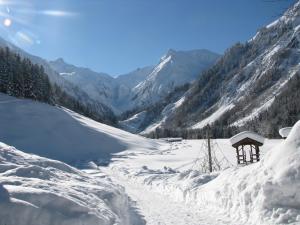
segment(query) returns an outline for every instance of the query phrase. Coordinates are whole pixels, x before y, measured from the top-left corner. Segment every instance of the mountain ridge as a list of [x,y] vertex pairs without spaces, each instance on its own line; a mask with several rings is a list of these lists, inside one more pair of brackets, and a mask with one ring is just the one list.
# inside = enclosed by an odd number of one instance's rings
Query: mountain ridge
[[104,73],[100,73],[84,68],[74,66],[65,62],[61,59],[50,62],[51,67],[60,74],[67,80],[80,87],[94,99],[99,99],[105,104],[112,108],[117,115],[133,109],[154,103],[161,99],[169,93],[176,87],[187,83],[191,83],[199,74],[203,69],[207,68],[216,62],[220,55],[205,49],[184,51],[177,51],[171,48],[160,60],[156,66],[147,66],[119,76],[115,78]]
[[[198,129],[202,130],[208,125],[219,127],[220,131],[226,129],[231,131],[225,135],[230,135],[235,130],[251,128],[251,124],[257,124],[256,120],[259,119],[260,115],[268,109],[282,92],[283,88],[287,85],[289,80],[299,73],[300,69],[300,54],[299,50],[300,44],[300,1],[299,1],[285,12],[284,15],[269,25],[260,29],[254,37],[245,43],[237,43],[233,47],[229,48],[217,63],[209,69],[205,71],[186,93],[187,98],[165,121],[160,127],[162,130],[189,129]],[[270,126],[260,121],[261,125],[253,125],[252,128],[268,136],[276,136],[278,126],[284,126],[294,122],[296,118],[287,122],[281,122],[274,127],[270,134],[268,130]],[[292,113],[291,109],[287,109],[288,114]],[[268,118],[270,121],[275,118]],[[218,135],[222,135],[219,131]],[[274,115],[277,117],[281,115]]]

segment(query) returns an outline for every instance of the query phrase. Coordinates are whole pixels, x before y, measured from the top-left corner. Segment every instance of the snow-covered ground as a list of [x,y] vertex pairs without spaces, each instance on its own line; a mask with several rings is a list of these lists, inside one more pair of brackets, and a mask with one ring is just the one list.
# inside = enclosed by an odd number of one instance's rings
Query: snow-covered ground
[[258,163],[241,167],[235,165],[235,151],[230,145],[228,140],[214,140],[212,145],[217,159],[221,160],[226,157],[226,163],[222,164],[223,170],[211,173],[201,173],[202,166],[197,161],[205,156],[205,140],[189,140],[176,143],[169,143],[169,147],[165,146],[157,151],[134,153],[135,152],[116,154],[108,168],[103,168],[104,172],[110,175],[114,181],[124,186],[126,191],[140,209],[148,224],[243,224],[256,225],[261,224],[265,225],[274,224],[300,224],[300,197],[299,193],[300,183],[300,120],[294,127],[286,140],[266,140],[262,149],[262,160]]
[[[184,141],[168,143],[167,141],[166,143],[156,150],[149,150],[137,152],[133,151],[125,151],[115,154],[112,159],[111,167],[121,167],[129,169],[140,169],[144,166],[153,170],[161,170],[165,167],[171,168],[177,171],[185,171],[191,169],[199,169],[198,164],[197,163],[207,155],[206,140],[182,140]],[[227,167],[231,167],[236,165],[236,154],[235,150],[231,145],[229,139],[211,139],[212,150],[215,154],[217,159],[223,162],[223,169]],[[283,140],[267,139],[261,149],[262,156],[274,146]]]
[[24,153],[0,142],[0,224],[11,225],[94,225],[98,224],[105,225],[137,225],[144,224],[144,220],[139,215],[135,209],[131,207],[130,201],[125,193],[123,188],[115,184],[107,177],[97,171],[97,175],[85,173],[58,161],[51,160],[30,154]]
[[[209,174],[201,172],[203,160],[206,154],[206,140],[184,140],[181,142],[166,143],[166,145],[155,151],[133,152],[125,152],[117,154],[112,158],[112,162],[108,168],[101,169],[111,177],[113,181],[125,187],[126,192],[136,203],[136,207],[140,209],[148,224],[152,225],[161,224],[167,225],[172,224],[196,224],[194,225],[236,224],[240,222],[240,218],[233,220],[229,214],[227,214],[218,207],[218,202],[212,203],[207,205],[199,203],[197,197],[191,195],[203,185],[208,184],[224,172],[216,172]],[[236,157],[234,148],[232,148],[228,139],[220,139],[216,140],[212,140],[212,145],[214,154],[221,163],[223,168],[227,167],[236,168]],[[283,140],[267,140],[262,148],[262,157],[275,146],[281,143]]]
[[[163,225],[178,224],[200,225],[273,224],[300,224],[300,199],[298,190],[300,190],[300,122],[294,126],[286,140],[265,140],[261,150],[262,160],[255,164],[243,167],[237,167],[235,151],[228,139],[211,140],[213,160],[215,172],[207,174],[207,140],[185,140],[171,143],[161,140],[150,140],[101,124],[65,109],[27,100],[16,99],[5,95],[0,95],[0,141],[11,145],[15,145],[27,153],[21,152],[4,144],[0,144],[0,224],[13,225],[32,224],[36,225],[101,224],[137,224]],[[54,159],[60,159],[78,165],[85,170],[79,170],[61,162],[39,157],[28,153],[34,153]],[[110,156],[109,166],[105,166],[100,162]]]
[[24,151],[46,157],[63,161],[72,164],[79,160],[98,160],[105,161],[110,159],[110,154],[120,152],[126,150],[142,150],[156,149],[161,143],[138,136],[129,133],[94,121],[78,114],[65,108],[56,107],[26,99],[19,99],[2,94],[0,94],[0,141],[6,143]]

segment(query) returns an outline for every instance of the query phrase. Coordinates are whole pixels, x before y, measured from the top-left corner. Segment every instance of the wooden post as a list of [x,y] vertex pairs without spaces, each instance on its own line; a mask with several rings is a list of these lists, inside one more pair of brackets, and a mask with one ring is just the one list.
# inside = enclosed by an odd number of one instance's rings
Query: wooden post
[[209,130],[210,128],[211,127],[207,126],[207,134],[208,150],[208,157],[209,163],[208,161],[209,165],[209,171],[211,172],[213,171],[212,164],[212,160],[211,149],[210,134]]
[[253,163],[253,153],[252,144],[250,144],[250,162]]
[[248,165],[247,164],[246,154],[244,149],[244,145],[242,145],[242,149],[243,159],[243,164],[244,164]]
[[257,162],[260,161],[260,153],[259,146],[255,146],[256,150],[256,154]]
[[240,164],[239,152],[238,145],[236,148],[237,159],[237,163]]

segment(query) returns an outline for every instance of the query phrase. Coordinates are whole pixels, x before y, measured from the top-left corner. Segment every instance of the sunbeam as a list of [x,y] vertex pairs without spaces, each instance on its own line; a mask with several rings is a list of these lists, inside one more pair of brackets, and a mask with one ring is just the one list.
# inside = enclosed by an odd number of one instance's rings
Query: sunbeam
[[51,16],[65,17],[69,17],[76,16],[77,14],[77,13],[65,11],[57,10],[44,10],[46,11],[42,11],[38,12],[39,14]]
[[[40,8],[32,1],[8,0],[0,0],[0,31],[4,37],[19,47],[28,49],[30,47],[34,45],[39,45],[42,43],[40,39],[37,34],[39,30],[44,29],[44,27],[39,26],[38,27],[34,21],[38,18],[44,18],[50,22],[50,18],[57,18],[72,17],[77,16],[77,13],[58,9]],[[49,19],[46,18],[49,17]]]
[[14,11],[17,13],[23,14],[40,15],[50,16],[59,17],[72,17],[78,15],[77,13],[73,12],[66,11],[60,10],[41,10],[23,9],[18,9]]

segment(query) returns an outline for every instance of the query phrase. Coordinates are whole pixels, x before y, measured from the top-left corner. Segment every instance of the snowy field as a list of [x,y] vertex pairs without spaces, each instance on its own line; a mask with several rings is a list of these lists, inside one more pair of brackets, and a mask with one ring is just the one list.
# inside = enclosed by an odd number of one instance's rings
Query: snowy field
[[[126,151],[115,154],[112,160],[111,166],[117,166],[132,169],[139,169],[146,165],[149,169],[158,170],[163,170],[164,166],[177,171],[194,170],[200,170],[201,163],[207,153],[207,140],[182,140],[184,141],[170,143],[165,141],[157,150],[139,151],[140,152]],[[236,166],[237,162],[235,149],[231,145],[229,139],[212,139],[211,141],[212,151],[218,160],[222,165],[222,169],[229,167]],[[272,140],[266,139],[265,143],[261,149],[261,153],[262,157],[273,147],[283,141],[281,140]]]
[[[240,217],[233,220],[229,214],[225,213],[214,203],[210,205],[198,204],[197,198],[190,197],[188,193],[195,193],[194,190],[211,181],[218,177],[222,172],[215,172],[211,174],[205,174],[201,173],[203,160],[206,159],[207,149],[206,140],[182,140],[184,141],[170,143],[166,142],[161,148],[155,151],[131,152],[133,151],[115,154],[109,168],[102,168],[115,182],[125,187],[126,193],[134,200],[144,216],[147,223],[151,225],[162,224],[167,225],[172,224],[185,225],[183,224],[196,225],[215,225],[219,224],[234,225],[240,222]],[[222,165],[222,170],[226,168],[237,168],[236,163],[236,154],[228,139],[211,140],[213,153]],[[282,140],[266,140],[264,145],[261,150],[262,157],[274,147],[282,142]]]
[[[145,224],[154,225],[228,225],[247,224],[251,225],[300,224],[300,141],[300,121],[295,125],[286,140],[266,140],[261,150],[262,160],[254,164],[242,167],[236,165],[235,150],[227,139],[212,140],[212,153],[216,171],[210,174],[205,171],[207,159],[207,140],[186,140],[171,143],[161,140],[151,140],[101,124],[68,110],[27,100],[17,99],[0,94],[0,141],[12,146],[17,146],[22,152],[4,144],[0,144],[0,224],[11,225],[106,225],[141,225]],[[77,169],[65,163],[77,164]],[[104,166],[103,160],[110,164]]]
[[78,114],[65,108],[56,107],[26,99],[19,99],[5,95],[0,93],[0,142],[8,144],[29,153],[33,153],[41,156],[66,162],[70,164],[74,164],[78,161],[93,160],[99,160],[103,162],[109,161],[111,154],[127,150],[142,150],[157,149],[160,145],[159,143],[142,137],[131,134],[122,130],[99,123]]
[[116,155],[109,167],[103,170],[124,187],[131,198],[137,202],[137,207],[141,208],[148,224],[228,224],[256,224],[300,224],[300,197],[299,193],[300,185],[300,121],[294,127],[287,140],[266,140],[262,150],[262,160],[258,163],[242,167],[236,166],[234,149],[230,145],[228,140],[213,140],[213,147],[216,157],[221,161],[225,156],[227,164],[221,171],[212,173],[201,173],[201,167],[197,167],[195,160],[205,155],[202,146],[205,140],[190,140],[171,144],[163,149],[152,152],[120,154]]

